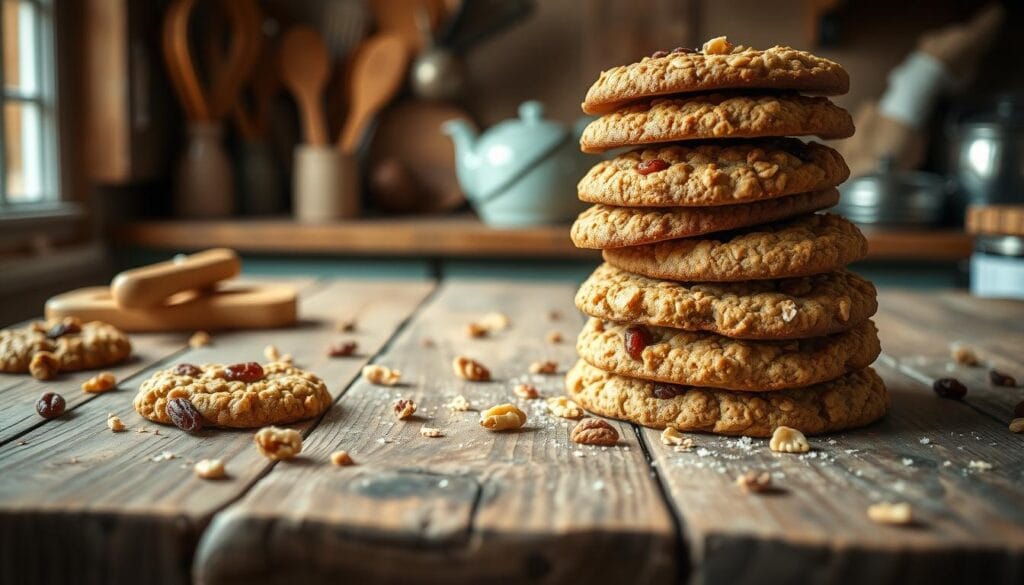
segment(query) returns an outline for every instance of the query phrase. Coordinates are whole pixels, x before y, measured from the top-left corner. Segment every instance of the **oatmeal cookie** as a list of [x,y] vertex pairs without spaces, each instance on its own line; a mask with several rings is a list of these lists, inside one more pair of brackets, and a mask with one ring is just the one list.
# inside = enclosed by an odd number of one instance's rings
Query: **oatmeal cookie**
[[666,54],[643,58],[638,62],[603,71],[588,91],[581,108],[587,113],[594,115],[609,112],[630,101],[667,94],[728,89],[784,89],[824,95],[841,95],[849,90],[849,75],[839,64],[804,51],[782,46],[761,50],[740,46],[725,45],[724,50],[716,51],[711,46],[699,51],[675,51]]
[[[870,320],[849,331],[828,336],[794,340],[740,340],[704,332],[691,332],[670,328],[616,324],[592,317],[580,333],[577,342],[577,350],[581,358],[603,370],[627,376],[669,383],[755,392],[762,392],[807,386],[836,378],[846,373],[867,367],[879,356],[880,346],[876,327]],[[626,344],[627,329],[642,326],[646,347]]]
[[849,330],[861,324],[877,311],[876,288],[865,279],[844,270],[806,277],[729,283],[679,283],[645,278],[603,263],[581,286],[575,298],[576,305],[583,312],[594,317],[621,323],[635,323],[695,331],[705,331],[729,337],[747,339],[792,339],[822,336]]
[[120,330],[112,325],[98,321],[83,323],[72,316],[67,318],[33,322],[27,326],[0,330],[0,372],[21,373],[29,371],[29,365],[34,355],[40,352],[47,352],[56,357],[59,371],[73,371],[103,368],[123,362],[131,355],[131,345],[127,336]]
[[654,428],[670,427],[682,431],[699,431],[727,435],[770,437],[774,429],[783,425],[795,428],[808,435],[822,434],[866,425],[884,416],[889,407],[889,397],[883,381],[870,367],[856,371],[831,381],[803,388],[756,394],[694,387],[672,386],[627,377],[605,372],[581,360],[566,375],[566,387],[569,395],[583,407],[598,415],[617,418]]
[[652,244],[603,250],[604,260],[621,269],[648,277],[668,280],[720,282],[783,278],[816,274],[832,271],[863,258],[867,253],[867,241],[856,226],[840,216],[828,214],[811,214],[775,224],[763,225],[709,236],[671,240]]
[[174,398],[187,398],[202,415],[207,425],[234,428],[255,428],[277,424],[284,424],[317,416],[329,408],[333,400],[325,384],[319,377],[281,361],[262,365],[263,377],[253,382],[226,379],[228,367],[220,364],[196,366],[183,365],[156,372],[142,384],[134,400],[135,410],[145,418],[164,424],[173,423],[166,412],[167,402]]
[[847,138],[853,134],[854,127],[851,115],[825,98],[783,94],[712,94],[666,99],[660,98],[623,107],[592,122],[586,127],[580,140],[582,151],[597,154],[614,148],[685,140],[719,138],[739,138],[814,135],[824,139]]
[[839,192],[834,189],[806,193],[770,200],[738,205],[707,207],[671,207],[649,208],[619,207],[598,204],[581,213],[571,227],[571,238],[576,246],[582,248],[603,249],[642,245],[668,240],[697,236],[715,232],[732,230],[786,219],[831,207],[839,202]]
[[[588,202],[631,207],[710,206],[727,205],[756,201],[833,187],[848,179],[849,170],[840,154],[831,148],[815,142],[805,143],[791,137],[737,142],[660,145],[630,151],[596,164],[577,185],[579,199]],[[656,159],[666,163],[664,170],[653,172],[640,164],[649,164]]]

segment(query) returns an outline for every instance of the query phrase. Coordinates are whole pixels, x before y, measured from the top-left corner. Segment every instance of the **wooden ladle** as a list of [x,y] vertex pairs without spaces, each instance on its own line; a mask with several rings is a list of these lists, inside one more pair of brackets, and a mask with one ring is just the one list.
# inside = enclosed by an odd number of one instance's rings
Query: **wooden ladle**
[[321,98],[329,76],[329,56],[327,48],[321,36],[314,30],[308,27],[298,26],[288,30],[282,39],[280,53],[281,78],[298,103],[306,142],[312,145],[323,145],[327,143],[327,128]]
[[346,121],[339,138],[339,147],[345,155],[354,153],[363,134],[372,119],[396,94],[405,76],[408,64],[408,51],[405,41],[397,34],[377,34],[365,41],[359,48],[355,58],[350,86],[352,95],[349,100],[350,106]]

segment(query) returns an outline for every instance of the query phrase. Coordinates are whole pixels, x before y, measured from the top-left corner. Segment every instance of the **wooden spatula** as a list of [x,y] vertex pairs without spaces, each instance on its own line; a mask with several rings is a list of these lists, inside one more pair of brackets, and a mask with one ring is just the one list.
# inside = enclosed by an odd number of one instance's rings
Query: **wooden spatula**
[[281,42],[280,58],[281,78],[298,103],[302,120],[305,140],[308,144],[323,145],[327,143],[327,130],[321,98],[329,76],[329,56],[325,43],[316,31],[308,27],[293,27],[286,32]]
[[392,34],[377,34],[365,41],[358,49],[353,66],[349,112],[338,142],[340,148],[345,155],[354,153],[361,137],[372,119],[396,94],[404,78],[408,64],[408,48],[400,36]]

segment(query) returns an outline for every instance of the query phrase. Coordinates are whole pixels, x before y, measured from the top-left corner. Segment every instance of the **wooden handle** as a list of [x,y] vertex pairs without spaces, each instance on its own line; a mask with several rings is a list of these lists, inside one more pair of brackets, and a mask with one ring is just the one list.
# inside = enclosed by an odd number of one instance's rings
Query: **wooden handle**
[[241,268],[240,258],[233,250],[221,248],[208,250],[178,259],[154,264],[122,272],[115,277],[110,288],[112,297],[121,308],[148,308],[157,307],[166,303],[168,298],[177,293],[188,290],[208,288],[220,281],[239,275]]

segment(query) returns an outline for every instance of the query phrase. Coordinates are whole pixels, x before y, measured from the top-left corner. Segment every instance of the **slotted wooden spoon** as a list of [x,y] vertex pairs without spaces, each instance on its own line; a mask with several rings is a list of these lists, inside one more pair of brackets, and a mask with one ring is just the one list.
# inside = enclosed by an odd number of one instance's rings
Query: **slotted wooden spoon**
[[399,89],[407,71],[409,57],[406,43],[400,36],[393,34],[378,34],[366,40],[359,48],[353,66],[349,112],[338,142],[339,147],[345,155],[354,153],[362,136],[373,117],[393,98]]
[[313,145],[323,145],[327,143],[327,128],[321,98],[329,76],[329,56],[327,48],[321,36],[314,30],[308,27],[297,26],[290,29],[286,32],[281,42],[280,54],[281,78],[298,103],[302,120],[304,136],[307,143]]

